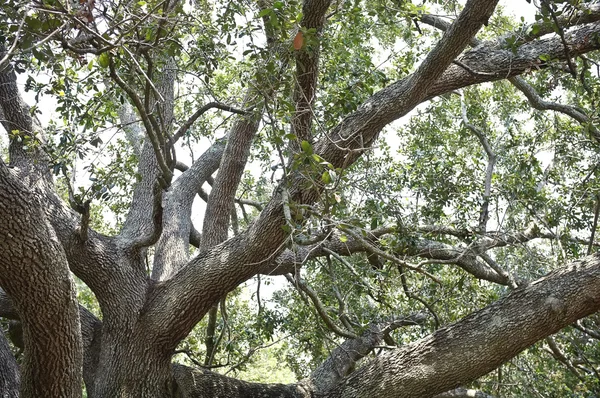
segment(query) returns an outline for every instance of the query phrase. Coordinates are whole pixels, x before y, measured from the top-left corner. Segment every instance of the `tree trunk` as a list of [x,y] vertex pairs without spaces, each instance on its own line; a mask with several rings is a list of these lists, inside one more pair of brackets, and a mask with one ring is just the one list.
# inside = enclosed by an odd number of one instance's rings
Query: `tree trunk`
[[16,398],[18,397],[20,378],[18,365],[14,357],[4,333],[0,329],[0,393],[3,398]]
[[173,381],[171,369],[171,355],[161,355],[151,348],[152,344],[143,333],[133,333],[129,336],[120,335],[115,337],[104,336],[100,356],[100,365],[97,371],[97,377],[93,393],[89,397],[128,397],[151,398],[172,398],[180,396],[176,390],[176,385]]

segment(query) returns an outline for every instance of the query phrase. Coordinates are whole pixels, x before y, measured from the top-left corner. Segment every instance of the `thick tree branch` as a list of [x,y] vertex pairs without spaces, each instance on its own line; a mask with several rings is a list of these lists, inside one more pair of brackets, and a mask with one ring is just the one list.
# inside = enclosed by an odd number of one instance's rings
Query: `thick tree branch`
[[[79,313],[65,253],[41,209],[40,201],[11,174],[5,165],[0,159],[0,224],[4,226],[0,230],[0,285],[12,298],[22,321],[25,339],[25,355],[22,372],[21,397],[51,396],[81,397],[82,343],[80,333]],[[40,275],[44,275],[44,280],[39,280]]]
[[310,389],[306,386],[299,384],[292,384],[288,385],[280,384],[270,384],[252,383],[235,379],[216,373],[205,370],[197,370],[181,365],[177,364],[173,366],[173,374],[181,394],[187,398],[221,397],[234,398],[311,398]]
[[138,117],[135,113],[132,106],[126,101],[117,111],[121,125],[127,139],[133,148],[134,151],[137,156],[141,156],[143,135],[143,131]]
[[[539,21],[520,29],[516,32],[508,34],[496,40],[495,44],[490,42],[484,44],[489,45],[504,45],[507,37],[516,38],[514,45],[518,46],[532,41],[548,34],[555,33],[556,24],[544,21]],[[574,26],[592,23],[600,20],[600,4],[580,4],[575,13],[564,13],[558,17],[558,25],[564,29],[570,28]],[[414,15],[419,21],[438,29],[445,31],[449,29],[451,23],[435,15],[429,14]],[[474,38],[470,44],[474,47],[483,43]],[[527,32],[524,36],[521,32]]]
[[0,113],[6,117],[5,123],[23,132],[19,139],[12,139],[9,152],[12,170],[24,184],[35,188],[35,196],[43,203],[41,207],[52,226],[53,230],[64,249],[70,269],[92,289],[104,307],[105,315],[114,314],[118,320],[122,315],[113,313],[123,311],[114,304],[125,297],[132,302],[136,301],[132,295],[134,291],[138,302],[144,287],[145,274],[132,276],[130,266],[134,265],[139,269],[135,260],[122,260],[122,254],[114,239],[102,236],[90,230],[86,232],[81,231],[82,226],[78,215],[65,205],[54,190],[47,157],[43,152],[41,145],[29,145],[29,150],[24,150],[23,144],[27,138],[36,140],[44,138],[38,128],[35,119],[29,115],[29,108],[21,98],[16,82],[16,77],[10,64],[0,74]]
[[556,32],[557,25],[563,29],[578,25],[599,21],[600,19],[600,4],[579,4],[576,12],[572,13],[568,12],[563,13],[551,22],[539,21],[525,28],[524,31],[529,32],[516,43],[520,44],[531,41],[542,36]]
[[366,396],[384,396],[392,391],[396,396],[432,396],[473,380],[491,371],[535,342],[556,332],[567,325],[600,309],[600,257],[593,255],[558,270],[524,288],[515,290],[506,297],[450,326],[439,330],[427,337],[410,345],[382,355],[370,361],[339,384],[329,397],[351,398]]
[[[83,378],[86,385],[87,393],[89,398],[94,398],[94,385],[100,352],[102,323],[99,319],[83,306],[79,304],[79,312],[81,327],[81,337],[83,345]],[[14,320],[19,320],[20,318],[12,301],[0,287],[0,317],[3,317]],[[0,388],[0,392],[5,391]]]
[[[444,83],[456,65],[451,65],[455,58],[461,53],[484,23],[489,19],[498,1],[469,1],[459,16],[422,63],[415,73],[379,91],[339,124],[331,133],[317,145],[315,152],[335,166],[344,168],[356,161],[366,148],[370,147],[383,127],[394,120],[403,116],[421,102],[438,95],[464,86],[459,83],[450,89],[445,85],[455,83],[456,73],[452,73],[452,82]],[[473,77],[461,68],[460,72],[467,73],[469,79]],[[491,76],[485,76],[489,80]]]
[[163,232],[156,248],[152,277],[156,280],[163,280],[169,277],[189,260],[189,252],[190,234],[192,230],[191,215],[192,206],[195,195],[201,188],[202,184],[216,171],[222,159],[226,144],[226,140],[222,139],[217,141],[203,154],[195,161],[191,168],[186,169],[183,174],[176,179],[171,188],[165,195],[164,200],[165,205],[163,223]]
[[[332,252],[342,256],[347,256],[357,253],[374,253],[397,263],[399,259],[378,249],[372,244],[366,244],[365,240],[352,235],[347,237],[343,243],[339,234],[335,233],[326,240],[321,240],[311,245],[297,247],[292,250],[286,250],[279,256],[263,263],[260,273],[272,275],[282,275],[286,273],[293,273],[295,269],[301,267],[306,261],[327,255]],[[458,248],[439,242],[426,239],[414,240],[402,247],[396,249],[405,256],[413,256],[440,261],[446,264],[455,264],[479,279],[485,280],[504,285],[510,285],[510,280],[499,274],[477,259],[477,254],[470,248]],[[386,234],[395,233],[401,233],[392,228],[381,228],[367,233],[369,237],[375,241]],[[401,267],[409,265],[403,261]],[[417,268],[416,266],[406,268]]]
[[[148,137],[142,148],[138,169],[141,179],[135,187],[130,209],[120,235],[121,241],[135,250],[142,249],[155,243],[162,233],[162,201],[163,192],[171,183],[173,177],[174,159],[174,150],[172,142],[168,142],[169,128],[173,119],[175,71],[171,61],[166,62],[158,77],[155,90],[147,90],[143,101],[134,90],[117,75],[112,60],[110,69],[112,78],[127,94],[137,110],[144,126]],[[160,126],[153,115],[156,115],[162,122]],[[162,99],[162,103],[154,99],[154,95]],[[161,189],[157,189],[156,184],[158,180]]]
[[[529,85],[524,78],[518,76],[514,76],[508,79],[512,84],[524,94],[533,108],[540,110],[551,110],[563,113],[571,117],[589,129],[593,136],[600,141],[600,133],[596,127],[592,124],[590,118],[581,110],[575,107],[547,101],[541,98],[534,88]],[[574,26],[594,22],[600,20],[600,5],[585,6],[570,18],[564,15],[559,18],[562,27]],[[421,21],[443,31],[449,30],[450,24],[438,17],[426,14],[420,17]],[[554,25],[550,24],[537,25],[539,29],[535,36],[531,34],[526,36],[526,40],[522,41],[521,44],[532,40],[554,31]],[[491,43],[485,43],[473,38],[470,44],[473,47],[482,46],[489,46]],[[561,38],[561,42],[565,44],[564,32]],[[569,54],[568,50],[565,55]]]
[[[226,240],[229,224],[229,218],[235,195],[249,155],[252,141],[258,130],[259,123],[256,113],[239,118],[235,121],[229,134],[217,175],[208,200],[203,225],[201,248],[207,249]],[[249,93],[245,105],[252,104],[257,100]]]
[[[296,151],[300,149],[299,143],[304,140],[310,142],[312,134],[311,130],[313,115],[313,106],[315,99],[319,71],[320,47],[320,35],[325,19],[325,14],[331,2],[330,0],[306,0],[303,5],[303,19],[301,23],[301,30],[297,34],[297,39],[303,43],[297,42],[302,46],[295,51],[296,65],[295,75],[296,79],[293,97],[295,109],[291,124],[291,131],[297,138],[291,142],[292,149]],[[317,44],[311,44],[309,49],[307,44],[308,40]],[[311,33],[308,37],[309,29]]]
[[0,391],[2,394],[3,398],[19,398],[20,376],[19,367],[15,358],[11,350],[8,342],[2,330],[0,328]]
[[[21,179],[32,186],[51,183],[52,177],[49,168],[49,159],[42,149],[44,138],[42,131],[36,120],[31,116],[29,107],[21,97],[17,84],[17,77],[12,65],[8,62],[0,70],[0,121],[9,135],[9,152],[10,166],[16,168]],[[0,57],[7,53],[4,46],[0,43]]]
[[[494,77],[471,74],[451,62],[462,51],[493,10],[495,2],[470,1],[451,29],[415,74],[382,90],[374,95],[354,113],[347,117],[334,131],[315,146],[315,152],[336,167],[346,168],[356,160],[364,148],[372,144],[377,135],[386,124],[404,115],[420,102],[426,99],[473,84],[510,77],[545,65],[538,57],[543,54],[548,54],[553,58],[560,59],[565,56],[561,41],[555,37],[544,39],[523,46],[516,51],[482,47],[466,53],[461,58],[462,62],[477,70],[494,73]],[[161,309],[160,313],[149,310],[148,316],[156,315],[159,323],[168,327],[163,328],[159,341],[172,341],[167,346],[170,350],[222,295],[263,269],[262,265],[283,250],[288,235],[281,227],[284,223],[281,189],[279,190],[245,234],[241,234],[200,254],[168,282],[156,289],[150,301],[149,308]],[[570,52],[573,56],[599,48],[600,43],[592,38],[600,29],[600,24],[595,23],[572,29],[564,36],[571,47]],[[302,175],[292,175],[286,183],[291,186],[290,199],[299,204],[313,203],[319,196],[319,189],[303,189],[305,183]],[[172,320],[175,314],[186,314],[185,319]],[[230,206],[225,213],[228,220]]]
[[392,331],[402,327],[422,324],[427,317],[423,314],[416,314],[411,316],[387,322],[375,323],[370,326],[361,336],[356,336],[345,341],[333,350],[327,359],[314,371],[311,374],[306,382],[312,387],[314,393],[327,396],[327,392],[333,388],[345,377],[353,371],[358,361],[365,357],[375,348],[383,342],[385,336]]

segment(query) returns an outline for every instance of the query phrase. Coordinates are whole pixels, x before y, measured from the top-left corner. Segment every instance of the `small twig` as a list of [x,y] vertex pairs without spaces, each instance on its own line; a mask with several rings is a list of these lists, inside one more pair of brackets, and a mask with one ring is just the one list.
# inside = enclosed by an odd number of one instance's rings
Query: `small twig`
[[336,325],[327,313],[325,307],[319,298],[316,292],[310,288],[302,278],[297,274],[295,278],[289,274],[285,274],[286,279],[293,285],[307,295],[313,303],[315,309],[320,317],[332,332],[342,337],[353,339],[357,338],[357,335],[347,330],[342,329]]
[[158,177],[160,185],[163,189],[167,189],[173,176],[173,174],[166,162],[163,155],[160,144],[154,130],[154,126],[140,98],[137,94],[135,90],[122,80],[122,78],[117,74],[112,56],[108,53],[109,59],[109,66],[110,74],[116,84],[126,92],[138,111],[139,113],[151,143],[162,175]]
[[580,321],[576,321],[576,322],[572,324],[573,327],[593,338],[600,341],[600,332],[587,328],[580,323]]
[[[25,16],[24,16],[20,23],[11,46],[7,51],[6,49],[6,54],[4,55],[0,61],[0,69],[1,71],[12,56],[18,44],[20,37],[22,29],[25,23]],[[4,49],[0,47],[0,50]]]
[[173,137],[173,141],[176,142],[185,134],[196,120],[207,111],[214,108],[219,109],[233,113],[242,115],[246,115],[250,110],[243,110],[218,102],[210,102],[199,109],[174,133]]
[[556,30],[560,38],[563,45],[565,56],[569,70],[571,74],[574,78],[577,78],[577,73],[576,68],[571,59],[570,53],[568,48],[568,44],[565,38],[564,31],[562,27],[557,18],[556,14],[547,0],[542,0],[542,6],[546,8],[549,12],[552,18],[556,28]]
[[470,123],[467,116],[467,110],[464,95],[461,91],[461,110],[463,122],[466,127],[476,135],[484,149],[488,158],[488,162],[485,179],[483,201],[479,220],[478,227],[481,232],[485,232],[487,227],[487,223],[489,219],[489,205],[491,194],[491,186],[494,168],[497,159],[495,154],[489,141],[482,130],[478,127]]
[[598,219],[600,211],[600,194],[597,194],[596,197],[595,209],[594,214],[594,218],[591,233],[590,239],[588,247],[587,255],[591,255],[592,253],[593,245],[596,231],[598,223]]
[[428,277],[438,284],[443,285],[440,279],[425,270],[414,265],[410,264],[405,261],[401,260],[394,256],[389,254],[382,250],[376,247],[358,234],[351,230],[351,229],[341,225],[339,227],[343,232],[347,233],[362,243],[364,248],[368,251],[384,258],[391,261],[396,264],[405,267],[414,271],[422,274]]
[[426,301],[409,290],[407,279],[402,266],[398,264],[398,270],[400,274],[401,282],[403,290],[408,299],[413,299],[419,302],[431,313],[434,318],[435,327],[436,329],[440,327],[440,321],[436,313],[431,305]]
[[128,54],[140,73],[142,74],[146,81],[152,89],[153,93],[157,96],[160,101],[160,102],[164,102],[165,100],[156,87],[150,78],[146,73],[138,62],[135,57],[129,50],[126,46],[122,46],[119,48],[121,48]]
[[545,339],[549,347],[549,351],[552,356],[558,361],[564,364],[580,381],[584,381],[584,379],[570,361],[566,357],[562,352],[554,340],[551,336],[550,336]]
[[290,233],[292,233],[295,229],[295,228],[292,221],[291,212],[289,204],[289,195],[287,190],[284,186],[283,188],[281,188],[282,201],[284,217],[286,222],[286,224],[290,229]]
[[327,272],[331,278],[332,284],[332,290],[335,297],[338,303],[338,317],[347,330],[353,330],[353,327],[348,316],[346,303],[344,299],[337,286],[337,279],[335,273],[333,269],[331,258],[330,256],[326,256]]

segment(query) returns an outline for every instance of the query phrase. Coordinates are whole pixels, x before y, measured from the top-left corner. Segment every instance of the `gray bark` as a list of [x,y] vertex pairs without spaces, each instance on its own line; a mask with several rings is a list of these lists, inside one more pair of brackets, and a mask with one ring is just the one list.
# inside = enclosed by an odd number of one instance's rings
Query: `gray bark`
[[3,398],[18,398],[19,394],[20,376],[19,368],[8,342],[2,331],[0,329],[0,392]]
[[[288,201],[312,205],[319,197],[322,187],[307,188],[302,172],[292,172],[247,231],[227,240],[230,211],[257,124],[255,115],[235,123],[225,148],[220,141],[163,193],[156,190],[156,179],[168,180],[162,150],[147,143],[140,154],[140,181],[123,231],[117,238],[103,236],[92,231],[54,194],[43,153],[27,150],[16,139],[10,143],[11,170],[0,161],[0,283],[13,300],[24,328],[25,356],[22,377],[22,396],[79,396],[82,372],[90,397],[134,396],[147,397],[200,396],[254,397],[265,396],[302,397],[318,394],[323,397],[394,396],[429,396],[449,390],[483,375],[541,338],[600,308],[598,257],[590,257],[515,292],[491,306],[416,343],[377,357],[353,373],[350,368],[382,338],[378,332],[342,344],[353,351],[345,361],[339,351],[307,381],[289,386],[248,383],[179,366],[171,367],[171,354],[179,342],[222,296],[258,273],[273,273],[299,261],[285,250],[289,235],[280,227],[286,223],[284,208]],[[460,55],[493,11],[497,1],[471,1],[414,74],[379,91],[314,146],[315,152],[336,167],[347,168],[373,144],[382,129],[423,101],[468,85],[507,78],[548,66],[538,58],[543,54],[561,60],[566,54],[557,36],[523,44],[515,53],[498,43],[486,43]],[[34,123],[18,93],[12,69],[0,70],[0,107],[8,130],[18,129],[33,138]],[[298,75],[294,126],[302,138],[310,139],[311,117],[307,110],[314,99],[318,60],[298,53],[297,61],[313,66]],[[209,200],[201,246],[203,251],[189,262],[187,250],[192,229],[189,214],[194,195],[219,165],[219,172]],[[67,266],[94,291],[103,310],[103,323],[77,307]],[[600,32],[600,23],[592,22],[572,29],[565,37],[572,57],[600,48],[600,42],[588,39]],[[502,283],[502,279],[475,258],[465,255],[457,264],[478,277]],[[328,1],[305,1],[306,27],[321,27]],[[144,250],[160,237],[153,277],[146,275]],[[431,242],[422,243],[428,246],[414,248],[416,255],[444,258],[451,247],[433,247]],[[168,125],[158,131],[149,120],[143,120],[147,129],[164,135],[170,133],[171,107],[159,109]],[[163,95],[172,97],[172,83],[167,76],[160,87]],[[147,119],[153,108],[139,104],[138,112]],[[6,303],[0,294],[0,311]],[[27,187],[16,176],[28,182]]]
[[554,333],[578,319],[596,312],[600,307],[600,256],[595,255],[573,263],[521,289],[516,290],[504,298],[454,324],[440,330],[421,340],[383,355],[370,361],[337,386],[327,397],[331,398],[340,397],[348,398],[370,396],[383,397],[418,397],[431,396],[457,387],[491,371],[537,341]]
[[[0,160],[0,225],[4,226],[0,230],[0,285],[11,296],[18,311],[23,325],[25,347],[22,371],[21,397],[57,396],[72,397],[81,396],[82,347],[78,312],[73,283],[69,273],[66,256],[44,214],[40,201],[9,173],[9,169]],[[40,312],[39,303],[44,303],[44,309]]]

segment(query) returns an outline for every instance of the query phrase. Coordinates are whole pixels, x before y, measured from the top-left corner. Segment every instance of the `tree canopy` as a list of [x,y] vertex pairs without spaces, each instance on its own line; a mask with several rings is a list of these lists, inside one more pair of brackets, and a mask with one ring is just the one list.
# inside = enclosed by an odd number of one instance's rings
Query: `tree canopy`
[[0,227],[0,391],[5,397],[374,397],[482,397],[597,396],[600,392],[600,262],[596,232],[600,210],[600,132],[597,127],[600,89],[600,5],[596,1],[566,0],[519,1],[517,9],[493,0],[246,1],[110,0],[6,0],[0,8]]

